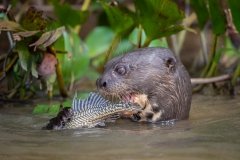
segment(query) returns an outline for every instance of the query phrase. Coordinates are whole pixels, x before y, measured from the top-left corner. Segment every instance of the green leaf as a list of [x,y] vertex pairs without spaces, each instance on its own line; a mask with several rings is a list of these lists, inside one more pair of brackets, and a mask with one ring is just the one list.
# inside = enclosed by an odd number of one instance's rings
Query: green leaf
[[46,28],[46,23],[47,23],[45,19],[43,17],[42,19],[43,10],[39,11],[34,7],[32,5],[28,10],[24,18],[23,23],[24,24],[22,24],[24,28],[30,31],[43,30]]
[[151,41],[151,44],[150,42],[149,47],[156,47],[156,46],[160,47],[169,48],[166,38],[164,37],[165,38],[158,39]]
[[238,32],[239,34],[240,32],[240,22],[239,18],[240,12],[240,5],[239,0],[228,0],[228,5],[230,8],[233,20],[233,22]]
[[36,69],[36,64],[33,60],[31,66],[31,72],[34,77],[38,78],[38,73]]
[[[150,42],[152,43],[149,44],[149,48],[150,47],[158,46],[168,48],[168,44],[166,38],[161,38],[161,40],[157,39]],[[132,33],[131,33],[129,37],[129,41],[136,46],[137,46],[138,41],[137,36],[138,38],[138,28],[135,28]],[[145,40],[146,40],[146,35],[143,29],[142,32],[142,41],[141,45],[143,45]]]
[[115,33],[120,35],[123,36],[124,36],[129,33],[134,29],[135,25],[134,20],[133,21],[134,14],[125,8],[118,7],[116,6],[112,6],[104,2],[101,2],[102,5],[108,17],[108,19],[112,29],[113,29]]
[[59,1],[55,1],[57,0],[53,1],[54,12],[55,12],[61,25],[66,25],[64,26],[70,25],[72,27],[76,27],[74,26],[82,24],[87,20],[89,13],[88,11],[84,11],[72,9],[70,5],[67,3],[59,4]]
[[47,113],[49,108],[49,106],[47,105],[39,105],[35,107],[33,111],[33,114],[38,114]]
[[22,67],[25,71],[28,71],[28,63],[30,55],[29,50],[28,52],[28,48],[24,41],[20,41],[16,43],[19,56],[20,63]]
[[190,0],[190,4],[192,5],[195,10],[196,14],[197,14],[198,24],[201,30],[202,30],[204,26],[208,20],[209,19],[209,15],[206,3],[205,4],[205,0]]
[[175,3],[169,0],[147,0],[143,1],[135,0],[134,1],[136,7],[140,12],[138,19],[146,33],[147,39],[151,41],[152,40],[166,36],[168,36],[176,33],[184,29],[182,26],[175,26],[173,25],[185,18],[184,12],[180,10]]
[[58,54],[59,61],[61,65],[62,72],[64,76],[64,80],[66,84],[70,84],[70,83],[72,80],[72,78],[74,78],[73,80],[75,80],[80,78],[86,71],[88,69],[90,60],[89,55],[86,51],[86,50],[78,35],[71,29],[70,30],[70,35],[66,32],[63,34],[65,46],[65,50],[72,53],[72,57],[73,58],[69,59],[68,55],[64,54]]
[[221,8],[220,2],[221,3],[219,0],[208,0],[209,7],[211,19],[212,21],[213,31],[215,35],[219,35],[224,33],[225,31],[226,25],[227,27],[226,22],[225,15],[222,9]]
[[[109,28],[108,27],[104,27],[98,26],[99,27],[95,27],[88,35],[85,39],[85,43],[88,48],[90,56],[90,57],[94,57],[105,52],[109,48],[111,41],[112,40],[114,36],[114,32]],[[99,38],[100,37],[102,38]]]
[[56,116],[57,115],[59,111],[60,105],[53,105],[49,107],[48,113],[51,115]]

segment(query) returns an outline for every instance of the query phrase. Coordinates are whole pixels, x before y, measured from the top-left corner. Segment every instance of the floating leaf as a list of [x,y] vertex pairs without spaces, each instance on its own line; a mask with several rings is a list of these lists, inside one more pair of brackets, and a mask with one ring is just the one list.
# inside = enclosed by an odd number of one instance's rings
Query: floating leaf
[[54,116],[58,114],[60,106],[61,105],[52,105],[54,106],[50,106],[48,112],[49,114]]
[[43,34],[42,35],[35,43],[29,45],[31,48],[31,46],[35,46],[34,49],[35,51],[36,49],[36,47],[40,45],[44,45],[42,46],[46,47],[50,45],[56,41],[62,34],[65,29],[65,27],[63,26],[59,28],[58,28],[55,30],[50,31]]
[[239,0],[228,0],[228,4],[230,8],[232,16],[233,21],[236,28],[238,32],[239,34],[240,32],[240,22],[239,18],[240,12],[240,5]]
[[0,32],[3,31],[24,31],[24,28],[19,24],[15,22],[7,20],[1,19],[0,20]]
[[212,21],[213,31],[215,35],[223,34],[225,31],[227,24],[226,26],[226,22],[225,15],[221,7],[220,2],[219,0],[208,0],[208,2],[210,13],[211,19]]
[[33,111],[33,114],[38,114],[47,113],[49,109],[49,106],[47,105],[39,105],[35,107]]
[[176,33],[184,29],[184,27],[182,26],[174,26],[177,22],[181,21],[185,16],[183,12],[179,9],[175,3],[169,0],[147,0],[143,1],[135,0],[134,1],[136,7],[140,12],[138,19],[142,26],[145,31],[148,40],[152,40],[166,36],[168,36]]
[[191,5],[193,6],[197,15],[198,23],[199,26],[201,30],[202,30],[205,24],[208,20],[209,19],[209,15],[207,7],[205,0],[190,0]]
[[27,31],[23,32],[19,32],[12,34],[15,36],[29,37],[36,34],[40,32],[41,31]]
[[42,17],[43,11],[38,11],[35,7],[31,6],[28,10],[24,18],[23,23],[23,27],[28,30],[31,31],[42,30],[46,28],[46,23],[47,23],[45,19],[43,18]]
[[134,14],[125,8],[123,8],[116,6],[112,6],[104,2],[101,2],[102,5],[108,17],[109,22],[111,26],[115,33],[120,35],[123,36],[129,33],[134,29],[135,25],[134,20],[133,21]]

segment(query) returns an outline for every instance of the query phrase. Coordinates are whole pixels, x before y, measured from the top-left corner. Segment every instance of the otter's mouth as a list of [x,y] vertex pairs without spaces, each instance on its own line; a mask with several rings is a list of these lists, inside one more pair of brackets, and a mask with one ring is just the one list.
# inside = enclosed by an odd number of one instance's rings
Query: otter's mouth
[[135,102],[134,99],[135,94],[133,93],[129,94],[128,94],[121,96],[121,101],[134,103]]

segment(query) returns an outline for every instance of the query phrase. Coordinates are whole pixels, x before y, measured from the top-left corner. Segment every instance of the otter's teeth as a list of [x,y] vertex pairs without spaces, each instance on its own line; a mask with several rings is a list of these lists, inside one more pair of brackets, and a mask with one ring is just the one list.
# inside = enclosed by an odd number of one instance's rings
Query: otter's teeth
[[130,102],[134,103],[134,97],[131,95],[124,95],[122,98],[123,101]]

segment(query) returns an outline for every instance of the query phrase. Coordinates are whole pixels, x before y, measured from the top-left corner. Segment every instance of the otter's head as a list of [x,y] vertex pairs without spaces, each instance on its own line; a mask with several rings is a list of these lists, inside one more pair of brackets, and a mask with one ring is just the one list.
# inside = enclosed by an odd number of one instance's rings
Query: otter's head
[[134,103],[138,103],[144,110],[146,107],[151,110],[146,112],[158,113],[161,112],[161,117],[165,117],[162,119],[169,119],[174,118],[182,119],[182,112],[187,112],[183,117],[188,117],[191,100],[191,85],[189,76],[185,69],[179,60],[175,57],[171,51],[165,48],[156,47],[152,48],[144,48],[132,51],[118,56],[114,58],[106,64],[104,74],[96,81],[99,92],[104,96],[114,99],[117,98],[123,101],[130,101]]

